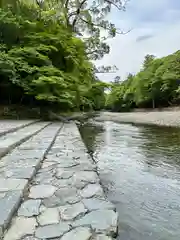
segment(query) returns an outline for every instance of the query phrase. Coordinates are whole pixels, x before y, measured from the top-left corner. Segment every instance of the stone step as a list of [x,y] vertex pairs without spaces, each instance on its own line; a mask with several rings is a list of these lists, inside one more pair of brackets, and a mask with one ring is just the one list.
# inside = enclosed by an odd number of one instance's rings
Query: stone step
[[22,143],[27,140],[32,136],[36,134],[50,124],[52,123],[48,122],[36,122],[36,123],[20,129],[16,131],[11,133],[7,133],[6,135],[0,137],[0,158],[7,154],[10,151]]
[[27,187],[30,180],[34,176],[41,165],[41,162],[51,147],[56,137],[60,130],[61,126],[60,124],[52,124],[47,126],[41,131],[22,144],[18,147],[13,150],[8,154],[1,159],[0,164],[0,239],[3,238],[3,234],[6,229],[9,225],[15,212],[16,212],[22,200],[22,198],[26,196]]
[[39,121],[40,120],[30,120],[32,121],[28,120],[1,120],[0,123],[0,136],[6,135],[8,133],[14,132],[20,129],[35,123]]
[[17,216],[14,216],[10,227],[4,236],[4,240],[50,239],[67,240],[87,240],[91,239],[96,240],[111,240],[116,236],[117,228],[118,214],[116,213],[114,205],[107,200],[99,180],[95,165],[88,154],[76,125],[72,122],[63,126],[50,150],[44,159],[41,167],[33,179],[28,187],[28,192],[17,213]]

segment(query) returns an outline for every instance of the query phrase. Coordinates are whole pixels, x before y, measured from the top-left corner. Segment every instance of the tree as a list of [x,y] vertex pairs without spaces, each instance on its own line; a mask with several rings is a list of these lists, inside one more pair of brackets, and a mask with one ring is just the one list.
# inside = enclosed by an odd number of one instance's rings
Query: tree
[[[44,0],[43,5],[41,4],[41,8],[46,9],[52,10],[56,12],[55,14],[56,18],[60,18],[67,27],[73,32],[78,35],[82,37],[85,42],[86,46],[86,52],[89,58],[94,60],[102,58],[104,55],[109,53],[110,49],[106,42],[107,38],[111,37],[115,37],[117,33],[121,34],[125,33],[120,29],[117,29],[114,23],[108,20],[107,21],[107,16],[113,9],[117,9],[121,11],[125,11],[125,6],[127,1],[115,0],[100,0],[96,1],[80,0]],[[101,30],[104,30],[105,36],[101,37]],[[37,0],[38,6],[43,1]]]
[[145,69],[149,67],[148,66],[152,63],[155,58],[155,56],[153,55],[147,54],[145,57],[143,64],[143,68]]
[[165,106],[165,107],[180,103],[180,51],[178,51],[166,57],[160,58],[156,58],[152,55],[146,55],[144,60],[143,69],[134,76],[131,74],[129,74],[126,80],[122,82],[115,84],[111,91],[107,96],[106,107],[113,110],[117,111],[121,111],[126,110],[137,107],[150,108]]
[[93,64],[90,62],[86,52],[86,44],[78,37],[64,24],[63,17],[55,15],[56,11],[45,7],[44,2],[37,4],[29,0],[28,2],[18,0],[9,2],[1,2],[0,15],[0,32],[1,36],[0,43],[1,52],[0,71],[0,85],[2,93],[1,96],[1,101],[10,97],[12,103],[22,103],[28,105],[37,105],[60,109],[64,111],[69,110],[96,108],[96,103],[99,104],[97,99],[104,96],[103,88],[94,97],[94,101],[92,104],[92,96],[87,94],[93,89],[96,81]]

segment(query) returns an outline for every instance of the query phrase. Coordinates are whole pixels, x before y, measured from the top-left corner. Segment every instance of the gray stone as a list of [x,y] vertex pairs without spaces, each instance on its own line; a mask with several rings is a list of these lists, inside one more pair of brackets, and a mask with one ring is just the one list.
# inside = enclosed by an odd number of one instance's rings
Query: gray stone
[[6,196],[6,192],[2,193],[4,192],[0,193],[0,199],[5,197]]
[[32,158],[29,159],[25,157],[22,159],[18,159],[20,158],[16,159],[12,158],[8,159],[8,164],[12,165],[11,166],[11,168],[18,168],[20,165],[22,168],[33,167],[37,167],[35,166],[39,165],[41,159],[35,158],[34,159]]
[[43,212],[44,212],[47,208],[43,205],[41,205],[39,210],[41,214]]
[[42,226],[46,225],[55,224],[59,223],[60,221],[60,217],[59,210],[56,208],[49,208],[45,209],[37,219],[39,224]]
[[42,169],[52,166],[56,165],[58,163],[54,162],[47,161],[43,162],[42,167]]
[[83,227],[78,227],[80,228],[76,228],[65,234],[61,239],[62,240],[73,240],[71,239],[76,240],[90,240],[92,235],[92,234],[89,228]]
[[27,180],[23,179],[8,179],[0,178],[0,192],[10,191],[15,190],[24,190],[24,188],[25,188],[27,184]]
[[10,192],[6,193],[4,197],[2,198],[0,198],[0,228],[2,229],[6,228],[10,221],[14,213],[18,207],[19,203],[20,204],[22,193],[22,191],[12,191],[14,192]]
[[63,223],[62,221],[62,223],[50,225],[45,226],[41,227],[39,227],[36,229],[35,236],[38,238],[42,239],[46,239],[60,237],[70,230],[70,225],[69,227],[68,223]]
[[43,200],[43,204],[46,205],[44,206],[48,208],[57,207],[61,205],[62,205],[62,203],[60,199],[59,197],[58,199],[58,197],[54,195],[50,197]]
[[90,183],[94,183],[99,182],[99,179],[96,173],[97,172],[89,171],[80,171],[76,172],[73,176],[73,180],[74,182],[78,181],[76,182],[82,181]]
[[45,168],[41,168],[38,173],[43,173],[44,175],[48,173],[52,173],[50,174],[55,175],[56,171],[56,169],[55,165],[50,165],[52,166],[49,166]]
[[61,205],[63,205],[69,203],[71,204],[79,202],[81,198],[78,194],[77,191],[77,189],[73,187],[65,187],[67,188],[62,188],[56,191],[58,192],[55,193],[56,197],[57,195],[59,199],[61,203]]
[[65,170],[62,168],[58,168],[56,173],[56,177],[60,179],[68,179],[73,176],[74,172],[73,171],[69,171]]
[[89,199],[83,199],[82,201],[86,208],[90,211],[101,209],[101,210],[104,209],[115,210],[115,207],[111,202],[104,200],[96,198],[91,198]]
[[69,206],[63,209],[63,211],[60,211],[61,215],[61,218],[64,220],[72,220],[78,216],[83,214],[87,212],[87,210],[81,202],[79,203],[77,203]]
[[79,180],[81,179],[76,179],[76,181],[72,178],[68,180],[71,180],[71,185],[77,188],[78,189],[83,189],[87,184],[87,182],[83,181]]
[[28,200],[22,203],[22,204],[18,212],[18,216],[23,216],[28,217],[37,216],[39,214],[40,210],[40,208],[41,200],[37,199],[39,200]]
[[69,168],[79,165],[79,162],[73,161],[72,160],[70,161],[67,159],[62,159],[64,160],[60,162],[58,161],[59,162],[59,166],[62,168]]
[[23,238],[21,239],[23,240],[39,240],[33,236],[27,236]]
[[81,162],[80,164],[71,168],[72,171],[95,171],[96,170],[96,166],[95,165],[90,163],[91,162]]
[[17,217],[17,219],[16,217],[12,223],[12,225],[6,234],[5,233],[4,240],[18,240],[26,236],[27,235],[32,235],[34,232],[37,225],[36,219],[35,218],[31,218]]
[[111,210],[96,210],[98,211],[93,211],[87,214],[83,217],[80,219],[75,221],[73,224],[74,227],[83,226],[91,226],[95,232],[104,234],[110,236],[115,236],[117,232],[118,220],[118,214],[115,212]]
[[93,240],[114,240],[112,238],[103,234],[100,234],[96,235],[96,236],[91,239]]
[[87,186],[80,191],[80,195],[84,198],[90,198],[94,196],[100,196],[100,197],[104,195],[102,188],[99,184],[88,184]]
[[57,188],[52,185],[47,185],[41,184],[43,185],[37,185],[33,186],[30,188],[30,192],[29,197],[32,198],[36,199],[39,198],[46,198],[50,197],[54,194],[57,189]]
[[34,182],[38,183],[39,184],[50,184],[53,179],[54,179],[53,175],[54,174],[50,172],[40,173],[38,171],[38,173],[35,178]]
[[25,167],[21,168],[19,167],[17,168],[7,170],[9,169],[7,169],[4,174],[6,176],[4,177],[11,178],[26,179],[31,179],[35,172],[35,168],[33,167],[29,167],[23,168]]
[[70,179],[59,179],[55,178],[53,182],[53,185],[59,188],[62,188],[72,185],[72,181],[70,177]]

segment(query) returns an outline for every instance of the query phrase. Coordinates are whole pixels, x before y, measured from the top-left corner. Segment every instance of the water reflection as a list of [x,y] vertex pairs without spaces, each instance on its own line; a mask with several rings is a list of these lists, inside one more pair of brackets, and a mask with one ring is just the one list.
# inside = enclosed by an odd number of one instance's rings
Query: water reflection
[[121,240],[179,240],[180,236],[180,147],[180,130],[175,128],[135,126],[110,122],[105,122],[100,125],[90,124],[85,125],[81,131],[87,146],[97,160],[100,176],[109,199],[115,203],[120,216],[119,223],[119,235]]

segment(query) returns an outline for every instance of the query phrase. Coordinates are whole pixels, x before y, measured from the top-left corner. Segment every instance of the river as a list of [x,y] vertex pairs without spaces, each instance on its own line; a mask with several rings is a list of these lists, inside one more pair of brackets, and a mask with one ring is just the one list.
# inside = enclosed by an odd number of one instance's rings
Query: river
[[108,199],[114,203],[119,213],[119,233],[118,240],[180,240],[180,129],[167,127],[145,126],[140,126],[128,124],[120,124],[113,122],[106,121],[101,123],[87,123],[81,127],[81,134],[88,149],[97,163],[101,181]]

